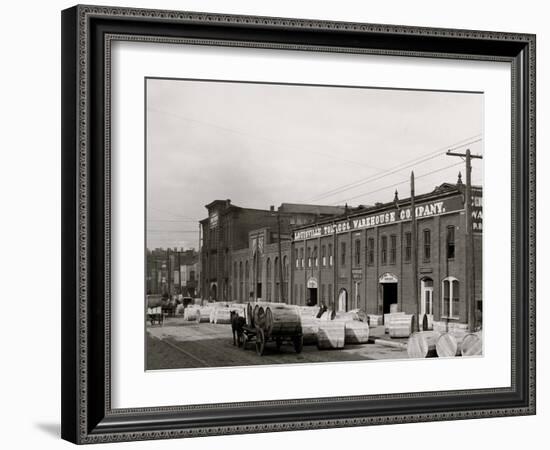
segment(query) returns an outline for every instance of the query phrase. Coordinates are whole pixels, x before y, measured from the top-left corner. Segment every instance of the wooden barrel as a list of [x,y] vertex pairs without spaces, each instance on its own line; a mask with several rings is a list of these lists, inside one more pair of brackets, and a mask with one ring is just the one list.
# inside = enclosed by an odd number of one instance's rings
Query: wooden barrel
[[245,319],[246,317],[246,323],[249,327],[253,328],[254,327],[253,312],[254,307],[253,304],[249,303],[248,303],[246,307],[246,314]]
[[462,337],[457,336],[452,333],[443,333],[437,341],[436,346],[436,352],[439,357],[453,357],[461,355],[461,351]]
[[254,309],[254,314],[253,312],[254,320],[254,324],[256,328],[260,328],[264,330],[265,330],[265,320],[266,316],[264,307],[259,305],[256,305]]
[[319,326],[317,347],[321,350],[326,349],[339,349],[344,348],[345,340],[345,326],[344,322],[322,321]]
[[198,323],[203,322],[209,322],[210,320],[210,316],[213,310],[213,308],[207,307],[197,308],[197,321]]
[[221,308],[217,308],[215,312],[214,323],[217,324],[230,324],[231,322],[231,316],[230,318],[231,309],[227,307],[223,307]]
[[318,333],[321,320],[314,317],[302,316],[301,319],[301,325],[303,337],[303,345],[316,345],[318,341]]
[[295,307],[283,304],[275,304],[266,307],[265,310],[264,329],[268,336],[294,336],[302,334],[302,329],[301,320],[299,312]]
[[297,308],[301,317],[316,317],[319,311],[319,307],[315,306],[298,306]]
[[393,314],[399,312],[399,307],[398,303],[391,303],[390,306],[390,313]]
[[[332,318],[331,320],[336,321],[348,322],[351,321],[360,321],[360,318],[358,313],[354,311],[349,311],[351,312],[336,312]],[[331,317],[330,315],[327,317]]]
[[367,343],[369,338],[369,326],[367,322],[355,321],[349,321],[345,323],[345,344],[360,344]]
[[387,333],[389,330],[389,326],[394,317],[396,317],[401,316],[405,314],[404,312],[398,312],[394,313],[388,313],[383,315],[385,329]]
[[423,331],[421,332],[416,332],[412,333],[407,342],[407,353],[410,358],[423,358],[437,356],[436,349],[436,343],[440,336],[439,332],[431,331]]
[[461,356],[477,356],[482,355],[482,349],[483,351],[482,342],[482,335],[481,332],[466,334],[462,342],[461,349]]
[[354,309],[356,310],[352,310],[349,312],[355,314],[356,319],[354,320],[358,320],[362,322],[368,323],[368,317],[366,313],[363,310],[359,309]]
[[388,330],[390,337],[395,338],[403,338],[408,337],[412,334],[415,329],[416,324],[414,315],[401,314],[397,314],[392,317],[389,324]]
[[383,323],[383,316],[379,315],[369,314],[367,316],[369,326],[372,327],[381,326]]
[[197,310],[198,309],[191,305],[184,309],[184,320],[189,321],[196,321],[196,316]]

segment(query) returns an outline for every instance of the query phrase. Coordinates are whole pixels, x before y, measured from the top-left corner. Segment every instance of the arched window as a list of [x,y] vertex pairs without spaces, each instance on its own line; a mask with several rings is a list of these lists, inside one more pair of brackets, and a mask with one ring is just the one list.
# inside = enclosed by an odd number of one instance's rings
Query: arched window
[[442,318],[459,319],[459,303],[460,299],[459,282],[455,277],[446,277],[442,282]]
[[288,259],[286,255],[283,258],[283,290],[284,296],[282,300],[285,301],[285,300],[289,302],[289,292],[288,288],[289,272],[289,268]]
[[314,246],[313,251],[314,266],[317,267],[318,267],[318,251],[317,246]]
[[257,267],[257,271],[256,282],[261,284],[262,280],[263,260],[263,259],[261,255],[258,256]]
[[274,283],[275,291],[274,296],[275,302],[279,302],[280,300],[280,294],[279,283],[280,279],[279,272],[280,274],[279,262],[279,258],[275,256],[274,263]]
[[272,273],[271,262],[270,258],[267,258],[266,263],[266,299],[269,303],[270,302],[272,297]]
[[240,280],[239,287],[239,299],[242,301],[244,301],[243,292],[244,285],[243,274],[243,264],[241,260],[239,263],[239,282]]
[[244,294],[247,300],[249,296],[250,286],[250,281],[249,283],[250,277],[250,271],[249,264],[248,260],[246,260],[245,265],[245,290]]
[[238,279],[237,262],[234,262],[233,267],[233,275],[234,279],[233,288],[233,295],[236,300],[238,297]]

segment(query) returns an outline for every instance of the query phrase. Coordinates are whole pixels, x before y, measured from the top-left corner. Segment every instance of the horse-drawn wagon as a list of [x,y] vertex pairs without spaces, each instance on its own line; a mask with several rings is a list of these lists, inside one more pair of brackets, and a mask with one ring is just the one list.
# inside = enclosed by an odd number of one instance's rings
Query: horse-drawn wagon
[[301,353],[303,346],[303,338],[300,314],[298,309],[294,306],[281,303],[248,303],[245,314],[246,322],[241,333],[238,336],[238,344],[245,350],[247,343],[254,343],[258,355],[263,356],[266,343],[270,342],[274,342],[278,351],[284,343],[292,344],[296,353]]

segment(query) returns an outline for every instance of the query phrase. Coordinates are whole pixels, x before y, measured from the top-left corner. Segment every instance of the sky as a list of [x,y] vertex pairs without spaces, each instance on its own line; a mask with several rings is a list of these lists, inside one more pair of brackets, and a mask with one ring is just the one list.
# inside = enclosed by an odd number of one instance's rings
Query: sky
[[[463,159],[444,155],[448,149],[463,153],[468,147],[473,154],[483,154],[483,93],[474,93],[270,84],[160,79],[148,79],[146,84],[147,248],[165,247],[198,248],[199,221],[207,216],[205,205],[216,199],[230,199],[233,204],[244,207],[264,209],[284,203],[299,203],[355,206],[391,201],[397,188],[400,198],[408,197],[410,173],[414,169],[417,194],[428,192],[443,182],[456,182],[459,170],[465,176]],[[472,183],[482,184],[483,160],[473,159]]]

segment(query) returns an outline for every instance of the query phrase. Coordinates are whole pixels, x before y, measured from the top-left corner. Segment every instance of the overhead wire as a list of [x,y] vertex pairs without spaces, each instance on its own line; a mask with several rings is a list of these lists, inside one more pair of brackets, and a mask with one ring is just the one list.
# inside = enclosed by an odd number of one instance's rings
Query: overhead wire
[[433,152],[430,152],[390,168],[379,174],[374,176],[370,176],[325,192],[312,198],[311,201],[317,201],[363,185],[371,182],[376,181],[400,171],[425,162],[436,158],[444,154],[448,149],[455,150],[481,141],[482,138],[471,140],[474,138],[481,135],[476,135],[465,139],[461,140],[449,146],[442,147]]

